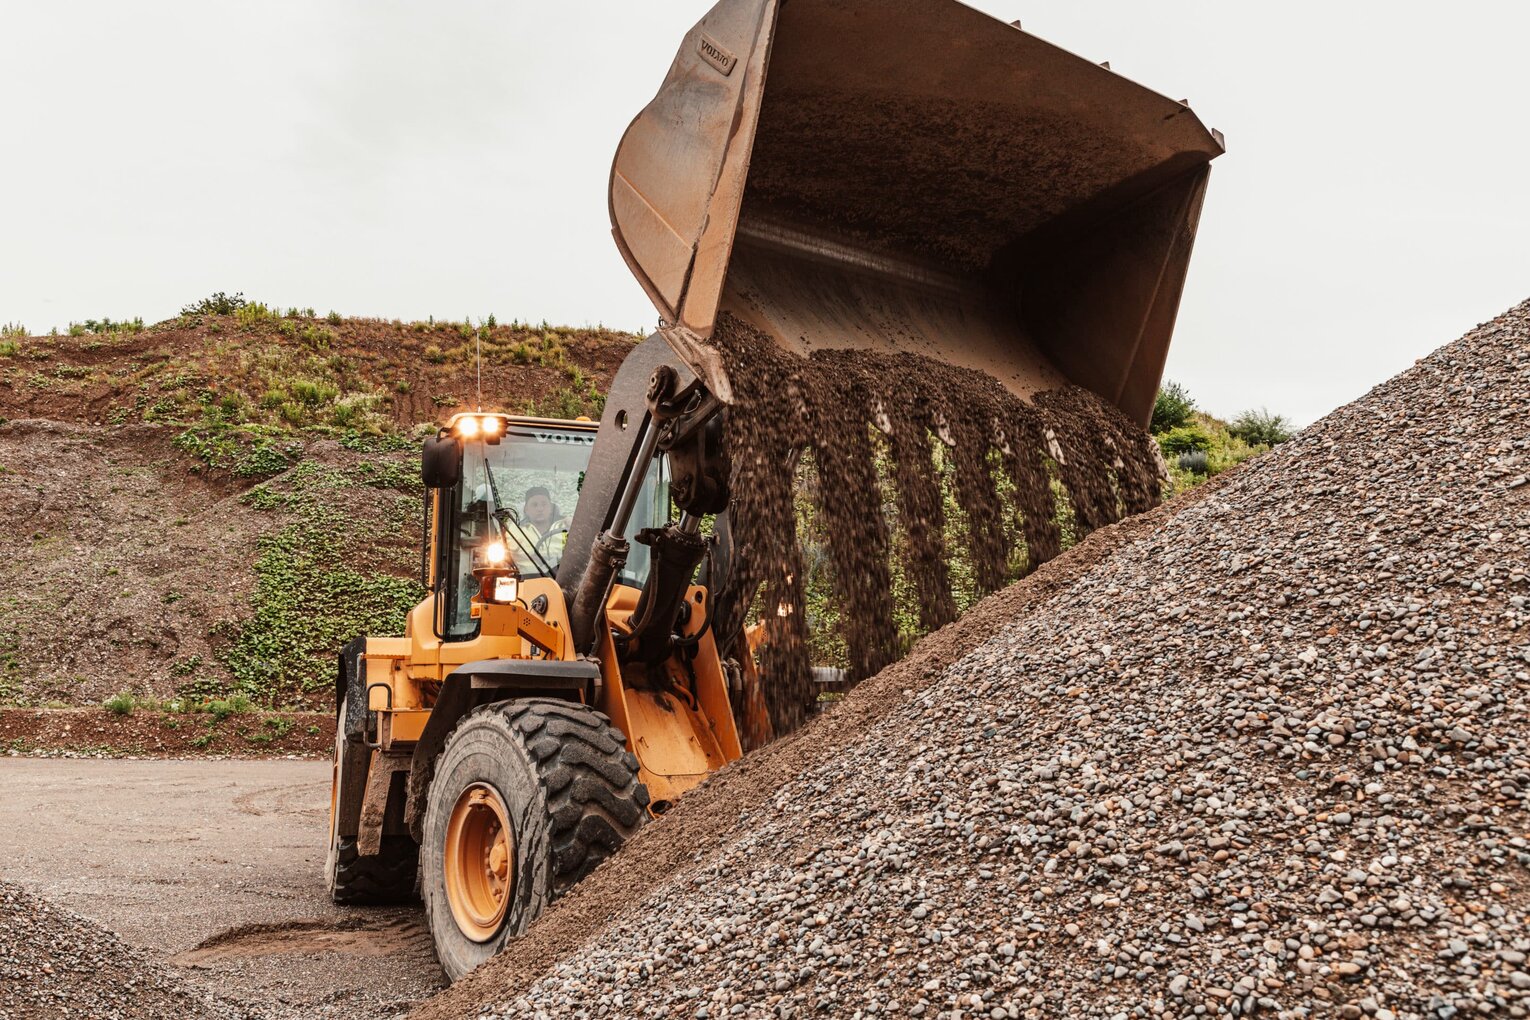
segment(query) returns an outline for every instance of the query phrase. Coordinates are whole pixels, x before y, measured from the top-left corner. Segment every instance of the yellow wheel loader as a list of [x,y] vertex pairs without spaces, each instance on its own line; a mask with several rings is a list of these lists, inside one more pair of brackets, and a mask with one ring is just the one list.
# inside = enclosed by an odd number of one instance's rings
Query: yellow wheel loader
[[1168,347],[1209,170],[1223,143],[1186,106],[952,0],[722,0],[685,37],[661,89],[623,136],[610,174],[610,211],[616,244],[662,316],[659,332],[636,347],[616,374],[599,425],[475,413],[454,415],[425,446],[421,459],[429,512],[422,553],[430,595],[409,615],[404,636],[359,638],[340,653],[328,882],[340,903],[423,897],[440,961],[454,980],[523,931],[545,905],[608,857],[650,817],[770,733],[746,638],[716,630],[719,564],[701,523],[728,510],[730,472],[723,441],[731,390],[717,353],[705,343],[724,312],[795,352],[844,347],[903,350],[985,371],[1022,396],[1073,382],[1146,424]]

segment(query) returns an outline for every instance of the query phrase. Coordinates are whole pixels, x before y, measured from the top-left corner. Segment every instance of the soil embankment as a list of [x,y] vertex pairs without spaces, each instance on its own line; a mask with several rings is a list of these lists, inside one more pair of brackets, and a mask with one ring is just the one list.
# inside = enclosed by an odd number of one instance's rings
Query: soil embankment
[[6,338],[0,342],[0,540],[0,704],[38,708],[97,705],[114,696],[199,702],[242,695],[263,709],[329,709],[334,650],[360,633],[398,632],[405,611],[423,595],[417,584],[421,504],[415,431],[476,402],[476,359],[481,351],[484,408],[562,416],[598,413],[602,393],[635,337],[607,330],[436,322],[402,323],[245,306],[230,314],[189,314],[152,326],[95,323],[79,335]]

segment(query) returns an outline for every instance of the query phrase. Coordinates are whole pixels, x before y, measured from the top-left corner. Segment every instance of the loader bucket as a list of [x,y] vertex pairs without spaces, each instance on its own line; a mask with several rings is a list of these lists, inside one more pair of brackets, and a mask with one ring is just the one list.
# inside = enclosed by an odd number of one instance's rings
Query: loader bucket
[[617,151],[610,184],[610,209],[616,243],[664,319],[706,339],[723,311],[736,315],[798,353],[831,346],[905,350],[990,373],[1022,397],[1071,381],[1089,389],[1146,423],[1168,348],[1208,172],[1223,146],[1188,107],[953,0],[722,0],[688,33],[657,96],[632,122]]

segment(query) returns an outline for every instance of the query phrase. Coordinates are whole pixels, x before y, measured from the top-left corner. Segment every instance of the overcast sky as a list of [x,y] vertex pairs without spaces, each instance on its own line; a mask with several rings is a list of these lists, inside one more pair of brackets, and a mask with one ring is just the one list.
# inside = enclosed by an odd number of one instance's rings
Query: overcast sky
[[[622,129],[658,87],[683,32],[710,6],[706,0],[491,2],[57,0],[44,4],[0,3],[0,318],[40,331],[90,317],[161,319],[217,289],[272,302],[390,318],[487,316],[648,329],[656,316],[610,241],[606,196],[609,162]],[[1530,4],[1280,3],[985,0],[975,5],[1175,98],[1186,97],[1205,122],[1226,132],[1230,151],[1216,163],[1167,374],[1221,415],[1261,404],[1306,424],[1530,294]]]

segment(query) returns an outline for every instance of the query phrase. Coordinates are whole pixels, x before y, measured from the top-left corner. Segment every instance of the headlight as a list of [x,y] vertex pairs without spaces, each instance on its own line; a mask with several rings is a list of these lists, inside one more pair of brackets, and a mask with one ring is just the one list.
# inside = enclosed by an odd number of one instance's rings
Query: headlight
[[471,416],[466,416],[458,420],[456,426],[456,430],[461,437],[466,438],[472,438],[478,434],[480,429],[480,421],[477,417]]
[[503,420],[495,416],[484,416],[481,420],[481,427],[484,435],[491,438],[499,435],[503,428]]
[[503,576],[495,578],[493,592],[493,601],[500,603],[510,603],[517,600],[519,578],[511,574],[511,576]]

